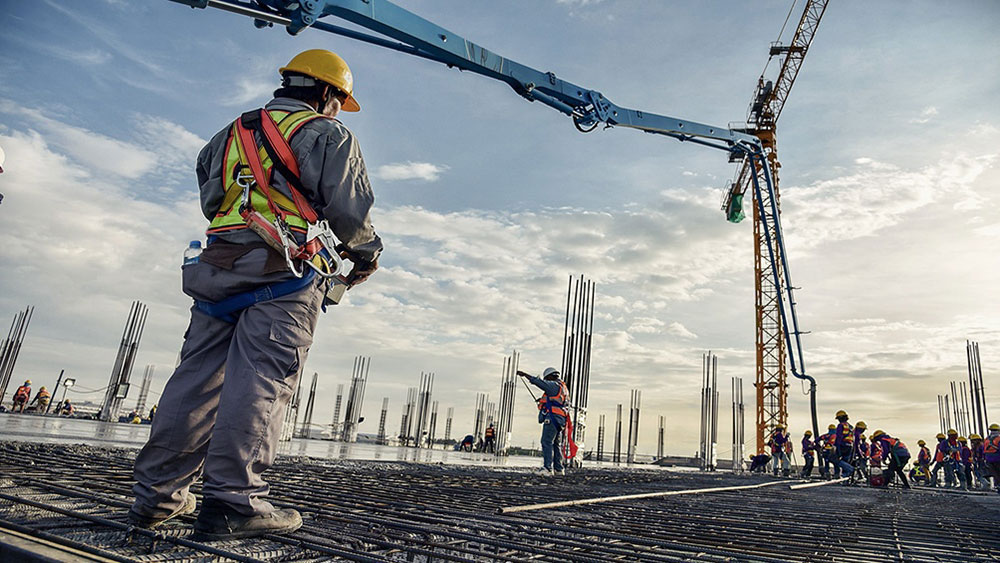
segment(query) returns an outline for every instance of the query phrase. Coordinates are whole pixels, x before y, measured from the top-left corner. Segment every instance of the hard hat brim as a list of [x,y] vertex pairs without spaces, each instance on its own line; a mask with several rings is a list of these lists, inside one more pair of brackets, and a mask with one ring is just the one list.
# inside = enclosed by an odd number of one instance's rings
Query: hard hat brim
[[342,105],[342,111],[349,112],[357,112],[361,110],[360,106],[353,96],[354,95],[349,95],[348,97]]

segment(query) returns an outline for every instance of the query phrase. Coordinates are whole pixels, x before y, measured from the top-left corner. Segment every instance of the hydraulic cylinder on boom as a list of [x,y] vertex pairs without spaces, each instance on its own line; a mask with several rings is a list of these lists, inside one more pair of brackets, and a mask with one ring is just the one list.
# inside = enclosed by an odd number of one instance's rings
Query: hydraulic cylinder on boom
[[[561,79],[551,72],[544,72],[508,59],[386,0],[256,0],[252,3],[235,0],[171,0],[196,8],[216,8],[253,18],[257,27],[283,26],[290,35],[297,35],[309,27],[420,57],[503,82],[527,100],[540,102],[568,116],[580,132],[591,132],[603,123],[607,127],[626,127],[724,151],[731,162],[745,161],[752,172],[750,177],[761,230],[765,235],[773,276],[780,288],[776,293],[790,369],[794,376],[810,382],[813,433],[819,436],[815,410],[815,380],[805,372],[793,291],[770,167],[760,138],[745,132],[618,106],[598,91],[585,88]],[[330,16],[353,23],[378,35],[321,21]]]

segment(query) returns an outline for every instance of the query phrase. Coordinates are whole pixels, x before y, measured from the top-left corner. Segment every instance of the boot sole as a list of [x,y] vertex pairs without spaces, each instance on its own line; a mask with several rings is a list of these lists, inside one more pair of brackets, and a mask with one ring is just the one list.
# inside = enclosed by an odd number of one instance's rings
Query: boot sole
[[302,526],[302,521],[292,525],[281,528],[262,529],[254,530],[238,531],[223,533],[215,533],[196,530],[192,537],[192,541],[215,541],[235,539],[240,539],[263,536],[268,534],[281,533],[290,533],[296,531]]

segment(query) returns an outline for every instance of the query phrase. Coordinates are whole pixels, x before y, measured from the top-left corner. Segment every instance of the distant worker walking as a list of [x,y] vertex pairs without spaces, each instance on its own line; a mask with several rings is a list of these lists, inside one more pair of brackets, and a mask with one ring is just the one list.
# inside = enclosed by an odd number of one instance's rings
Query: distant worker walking
[[203,502],[194,528],[199,537],[211,540],[240,538],[296,530],[302,523],[297,510],[276,508],[265,499],[270,488],[261,476],[274,461],[285,414],[307,356],[321,309],[336,302],[345,285],[335,285],[329,277],[339,257],[349,257],[355,266],[346,279],[347,288],[362,282],[375,272],[382,246],[368,215],[374,198],[357,138],[335,118],[341,111],[358,111],[351,70],[341,56],[319,49],[301,52],[279,71],[283,82],[265,108],[246,112],[216,134],[200,153],[196,165],[202,210],[209,222],[205,252],[187,256],[183,268],[183,291],[195,300],[178,365],[162,393],[148,442],[135,460],[135,499],[128,517],[133,525],[150,528],[196,509],[196,500],[188,488],[203,474]]
[[801,449],[804,462],[804,466],[801,472],[801,476],[805,478],[810,477],[813,469],[814,468],[816,444],[811,439],[812,431],[806,430],[801,442]]
[[783,476],[789,476],[790,470],[790,464],[788,452],[786,451],[789,444],[789,437],[784,433],[785,427],[783,424],[777,424],[771,438],[768,443],[771,449],[771,455],[773,464],[772,469],[773,475],[777,476],[780,468]]
[[560,379],[560,372],[551,366],[544,370],[542,379],[521,371],[517,371],[517,375],[527,378],[529,382],[543,391],[542,396],[537,400],[539,409],[538,420],[543,426],[541,441],[543,460],[543,471],[548,474],[564,474],[562,449],[560,445],[568,414],[566,410],[568,399],[568,390],[565,384]]

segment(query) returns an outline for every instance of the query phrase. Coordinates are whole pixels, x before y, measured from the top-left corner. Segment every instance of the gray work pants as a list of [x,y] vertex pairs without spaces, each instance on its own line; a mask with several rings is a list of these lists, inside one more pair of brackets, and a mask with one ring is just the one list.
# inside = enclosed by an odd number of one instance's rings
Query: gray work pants
[[[296,387],[315,329],[323,294],[314,283],[295,293],[256,304],[243,311],[234,325],[192,309],[190,323],[181,352],[181,361],[164,388],[148,441],[135,460],[134,512],[154,517],[166,515],[181,507],[192,482],[204,473],[203,494],[247,515],[270,513],[275,508],[264,499],[269,487],[260,475],[273,464],[286,408]],[[263,275],[266,251],[259,248],[238,259],[228,271],[203,262],[184,267],[184,292],[198,299],[217,302],[223,298],[288,277],[288,272]]]

